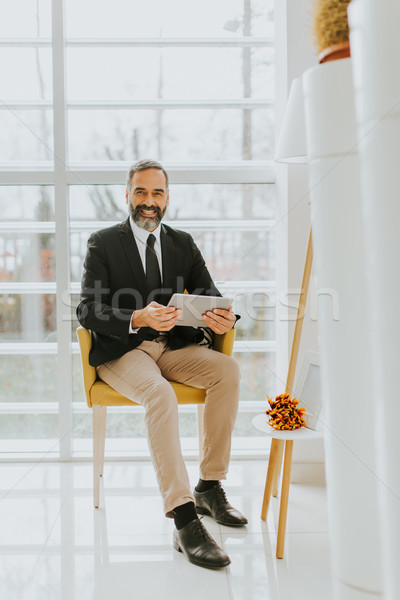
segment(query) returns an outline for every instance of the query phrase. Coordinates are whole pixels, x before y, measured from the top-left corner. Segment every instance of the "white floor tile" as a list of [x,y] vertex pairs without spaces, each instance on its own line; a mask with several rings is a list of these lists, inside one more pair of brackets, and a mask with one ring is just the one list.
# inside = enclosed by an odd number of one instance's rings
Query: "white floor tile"
[[[102,540],[98,537],[80,536],[73,537],[73,544],[68,544],[68,537],[64,537],[60,550],[56,553],[51,544],[41,556],[33,574],[18,600],[53,600],[60,598],[67,600],[93,600],[129,600],[136,598],[143,600],[172,599],[183,600],[204,598],[204,590],[207,589],[207,600],[230,600],[228,580],[226,570],[214,571],[200,568],[190,564],[182,554],[172,548],[172,535],[126,535],[124,536],[111,536],[106,540]],[[62,588],[62,580],[66,581],[69,588],[69,595]],[[222,545],[221,538],[216,534],[216,541]],[[44,585],[47,576],[48,584],[47,590]]]
[[58,519],[61,510],[61,506],[64,496],[62,498],[60,503],[60,498],[15,498],[11,495],[0,502],[0,521],[1,525],[0,534],[0,545],[13,545],[40,544],[45,542]]
[[0,466],[0,498],[2,498],[7,494],[15,487],[22,487],[24,479],[31,470],[37,466],[35,465],[23,464],[7,463],[9,464],[2,463]]
[[[121,600],[137,598],[141,600],[199,599],[218,600],[330,600],[330,571],[325,488],[317,486],[291,485],[290,492],[285,558],[277,561],[275,554],[279,501],[272,498],[267,522],[261,522],[260,515],[266,467],[265,461],[233,461],[227,481],[223,483],[229,500],[249,518],[248,527],[236,529],[221,526],[208,516],[202,520],[212,536],[230,555],[233,564],[219,572],[193,566],[172,547],[173,520],[165,518],[152,465],[148,462],[106,463],[101,494],[101,507],[95,510],[92,503],[92,470],[90,464],[82,463],[22,465],[0,465],[4,500],[0,504],[0,598],[11,600]],[[189,463],[190,478],[194,487],[198,477],[197,463]]]
[[330,600],[331,577],[330,572],[330,560],[328,538],[327,533],[314,533],[310,534],[286,534],[285,555],[283,559],[276,559],[276,534],[251,534],[239,537],[234,534],[228,536],[223,533],[223,547],[230,557],[232,562],[229,568],[230,591],[232,599],[261,600],[305,600],[316,599]]
[[[288,519],[286,528],[287,532],[296,532],[300,533],[313,532],[327,532],[328,518],[327,514],[326,489],[324,486],[316,485],[309,485],[291,484],[289,492]],[[272,497],[269,510],[273,523],[270,530],[277,532],[279,519],[280,499],[280,492],[276,498]],[[261,511],[261,504],[259,508]]]

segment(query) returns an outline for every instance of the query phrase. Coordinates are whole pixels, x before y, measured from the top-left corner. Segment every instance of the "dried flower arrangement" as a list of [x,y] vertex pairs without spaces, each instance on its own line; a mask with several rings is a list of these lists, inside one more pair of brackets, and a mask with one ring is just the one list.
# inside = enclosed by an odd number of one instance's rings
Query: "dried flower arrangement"
[[273,428],[279,430],[291,430],[299,428],[306,425],[304,418],[305,408],[296,408],[300,401],[295,398],[291,399],[290,394],[286,393],[278,396],[273,400],[267,396],[268,401],[271,408],[266,411],[266,413],[269,417],[268,424]]

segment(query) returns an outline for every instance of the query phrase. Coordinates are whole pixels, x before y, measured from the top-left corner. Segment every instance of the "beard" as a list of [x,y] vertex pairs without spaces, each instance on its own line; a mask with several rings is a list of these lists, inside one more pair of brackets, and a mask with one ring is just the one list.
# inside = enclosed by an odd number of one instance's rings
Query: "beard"
[[[152,230],[156,228],[160,223],[166,212],[166,207],[161,210],[158,206],[154,206],[138,205],[135,207],[129,202],[129,213],[135,223],[140,227],[146,230]],[[143,208],[145,210],[151,209],[156,213],[156,217],[147,217],[143,216],[140,212]]]

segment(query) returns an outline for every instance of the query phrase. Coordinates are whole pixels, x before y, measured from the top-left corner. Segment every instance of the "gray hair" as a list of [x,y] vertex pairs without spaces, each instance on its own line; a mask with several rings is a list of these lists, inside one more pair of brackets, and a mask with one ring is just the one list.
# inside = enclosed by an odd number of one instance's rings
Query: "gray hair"
[[151,169],[156,169],[162,171],[165,177],[166,181],[166,188],[168,189],[169,184],[169,180],[168,175],[166,171],[160,163],[154,160],[148,159],[138,161],[131,166],[128,173],[127,182],[127,188],[130,192],[131,181],[133,176],[135,172]]

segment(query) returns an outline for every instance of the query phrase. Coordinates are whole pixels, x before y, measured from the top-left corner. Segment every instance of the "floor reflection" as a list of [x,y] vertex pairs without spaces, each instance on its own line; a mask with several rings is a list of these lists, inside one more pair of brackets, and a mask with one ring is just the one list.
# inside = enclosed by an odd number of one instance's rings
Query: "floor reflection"
[[[295,600],[330,599],[330,570],[325,491],[323,487],[291,485],[288,525],[284,560],[275,559],[278,500],[273,499],[267,523],[260,522],[260,512],[265,472],[265,461],[238,461],[233,463],[226,487],[230,500],[249,517],[249,525],[241,531],[220,526],[208,517],[203,518],[205,525],[230,556],[233,563],[225,570],[213,571],[193,566],[180,554],[172,549],[173,522],[164,516],[151,463],[110,463],[106,465],[100,509],[92,508],[91,465],[83,463],[52,463],[26,466],[25,477],[21,465],[17,466],[19,482],[13,489],[7,488],[8,482],[15,481],[15,474],[11,476],[13,465],[0,465],[0,479],[3,483],[0,506],[0,597],[9,600],[82,600],[169,599],[214,600]],[[192,482],[196,481],[198,465],[189,462],[189,471]]]

